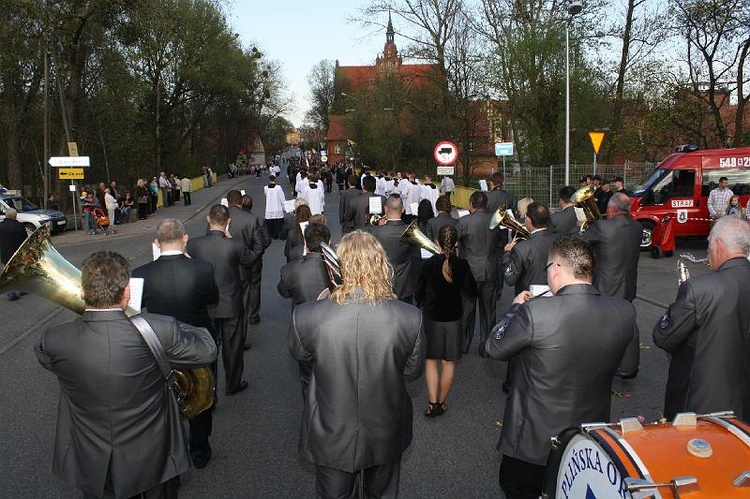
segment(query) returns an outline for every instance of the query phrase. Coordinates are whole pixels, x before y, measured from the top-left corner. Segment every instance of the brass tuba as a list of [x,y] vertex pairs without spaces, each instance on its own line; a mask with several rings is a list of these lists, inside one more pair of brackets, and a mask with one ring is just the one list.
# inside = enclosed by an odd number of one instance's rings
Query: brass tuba
[[591,224],[602,218],[602,217],[595,200],[594,195],[596,188],[592,185],[588,185],[577,190],[571,197],[571,202],[583,210],[587,220],[581,228],[581,232],[584,232],[588,227]]
[[[45,224],[31,234],[15,253],[5,266],[0,276],[0,293],[15,290],[30,292],[49,300],[78,314],[82,314],[85,309],[85,303],[82,297],[81,272],[61,255],[52,245],[49,233],[49,226]],[[210,369],[205,367],[190,369],[174,369],[171,376],[172,389],[175,394],[183,417],[189,419],[210,407],[213,402],[213,376]],[[136,311],[130,308],[125,311],[127,316],[136,315]]]
[[512,242],[529,239],[531,235],[527,228],[519,221],[509,214],[507,212],[503,203],[493,215],[489,225],[489,229],[492,230],[501,225],[514,232],[514,236]]
[[436,255],[442,254],[442,251],[438,245],[427,237],[417,226],[417,220],[413,220],[402,234],[400,239],[403,243],[415,245],[428,251]]
[[678,279],[678,286],[690,278],[690,274],[688,269],[685,264],[685,260],[686,260],[692,263],[700,264],[704,264],[708,265],[708,258],[698,258],[694,257],[691,253],[684,253],[679,256],[677,263],[677,268],[679,276]]
[[369,217],[368,222],[370,226],[375,227],[379,225],[381,220],[382,219],[383,219],[385,215],[374,214]]

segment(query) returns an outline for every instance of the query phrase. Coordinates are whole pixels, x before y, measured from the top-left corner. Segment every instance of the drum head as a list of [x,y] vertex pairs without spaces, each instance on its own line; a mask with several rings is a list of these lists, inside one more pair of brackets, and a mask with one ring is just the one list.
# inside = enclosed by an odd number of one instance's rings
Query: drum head
[[563,499],[581,499],[630,498],[630,494],[624,486],[617,456],[613,457],[597,442],[577,428],[564,431],[557,439],[562,443],[550,453],[545,480],[545,497]]

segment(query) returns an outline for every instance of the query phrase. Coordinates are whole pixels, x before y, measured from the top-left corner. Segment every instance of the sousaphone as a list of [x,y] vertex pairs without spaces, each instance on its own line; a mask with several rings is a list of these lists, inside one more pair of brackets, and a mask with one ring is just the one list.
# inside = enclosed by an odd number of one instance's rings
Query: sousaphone
[[[0,276],[0,293],[11,291],[25,291],[43,297],[80,315],[85,311],[85,303],[82,297],[81,271],[64,258],[52,245],[49,230],[49,225],[45,224],[31,234],[15,253],[5,266]],[[172,389],[176,396],[181,413],[185,418],[189,419],[209,408],[213,402],[213,376],[210,369],[205,367],[190,369],[173,369],[171,379]],[[136,311],[130,308],[125,311],[127,316],[136,315]]]

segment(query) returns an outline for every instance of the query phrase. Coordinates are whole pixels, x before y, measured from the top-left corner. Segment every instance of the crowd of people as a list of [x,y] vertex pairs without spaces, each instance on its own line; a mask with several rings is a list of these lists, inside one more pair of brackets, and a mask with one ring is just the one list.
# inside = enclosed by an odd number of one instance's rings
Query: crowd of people
[[[349,165],[310,164],[297,160],[288,165],[291,203],[277,181],[280,170],[269,169],[264,218],[252,213],[252,198],[234,189],[227,193],[227,206],[215,205],[208,210],[206,235],[189,240],[179,220],[163,219],[155,232],[162,256],[131,273],[145,279],[143,303],[174,367],[212,364],[219,350],[225,371],[224,392],[229,397],[245,391],[243,351],[250,348],[252,326],[260,322],[260,290],[263,256],[273,239],[284,239],[286,263],[280,270],[278,294],[291,300],[288,345],[299,371],[303,410],[299,446],[300,455],[315,465],[317,497],[385,497],[397,497],[402,453],[412,440],[412,402],[405,385],[425,374],[427,394],[422,415],[433,419],[446,413],[458,362],[476,344],[477,355],[509,362],[503,390],[509,394],[498,448],[502,456],[498,481],[507,498],[532,498],[542,494],[552,438],[570,426],[609,419],[613,378],[634,379],[638,376],[640,348],[635,306],[642,228],[630,216],[630,199],[619,176],[611,182],[592,176],[582,178],[579,188],[591,185],[601,218],[582,224],[571,199],[577,187],[561,186],[557,210],[525,196],[520,200],[504,189],[504,175],[494,172],[488,179],[488,190],[472,193],[467,212],[455,210],[450,199],[455,186],[448,176],[439,184],[406,172],[357,172]],[[132,414],[122,405],[125,394],[159,402],[148,407],[169,414],[170,394],[160,383],[158,368],[144,369],[147,345],[130,346],[131,354],[111,339],[116,330],[138,334],[122,312],[129,294],[127,262],[112,253],[96,253],[83,264],[83,293],[88,307],[85,315],[44,335],[37,349],[40,362],[59,377],[67,409],[59,415],[54,471],[92,496],[175,495],[180,475],[190,463],[201,469],[210,461],[211,409],[190,420],[189,439],[179,439],[172,421],[157,435],[151,426],[123,441],[115,430],[92,450],[82,443],[68,453],[65,444],[85,430],[70,413],[105,424],[145,427],[151,413]],[[750,225],[736,217],[718,217],[707,242],[712,273],[683,282],[675,301],[653,327],[654,343],[672,355],[664,405],[665,415],[733,410],[739,418],[750,416],[750,372],[746,347],[750,313],[737,305],[750,291]],[[331,210],[326,211],[327,176],[339,184],[338,220],[343,235],[332,257]],[[90,349],[99,344],[96,355],[137,356],[121,374],[74,352]],[[86,379],[105,380],[122,375],[119,391],[72,392]],[[506,284],[514,288],[513,305],[498,317],[498,301]],[[717,213],[731,213],[731,194],[710,195]],[[508,209],[521,226],[513,233],[495,219]],[[149,458],[128,462],[125,457],[134,444]],[[101,417],[93,408],[121,408],[115,416]],[[166,466],[162,449],[170,449],[180,458]],[[176,199],[165,182],[165,199]]]

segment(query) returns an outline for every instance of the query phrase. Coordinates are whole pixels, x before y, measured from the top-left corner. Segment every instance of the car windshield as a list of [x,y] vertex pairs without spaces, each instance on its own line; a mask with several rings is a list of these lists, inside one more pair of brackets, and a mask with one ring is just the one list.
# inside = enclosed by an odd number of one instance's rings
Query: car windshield
[[669,174],[670,170],[662,169],[657,167],[653,171],[642,178],[633,188],[632,196],[637,197],[641,196],[650,189],[658,182],[662,180],[665,176]]
[[26,212],[40,209],[28,200],[20,196],[13,196],[9,197],[4,197],[2,200],[12,208],[19,212]]

